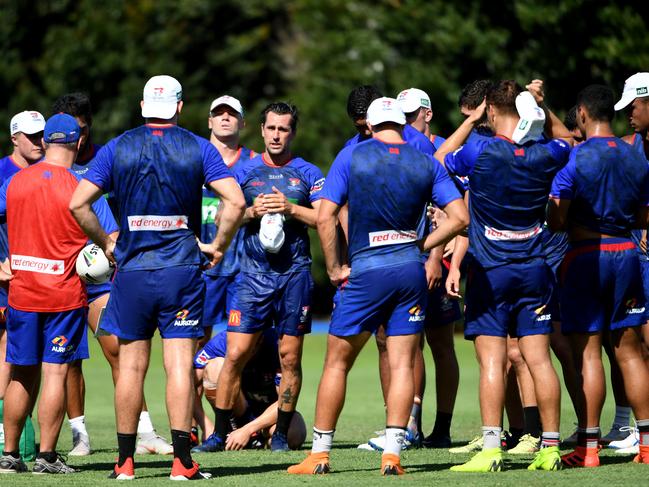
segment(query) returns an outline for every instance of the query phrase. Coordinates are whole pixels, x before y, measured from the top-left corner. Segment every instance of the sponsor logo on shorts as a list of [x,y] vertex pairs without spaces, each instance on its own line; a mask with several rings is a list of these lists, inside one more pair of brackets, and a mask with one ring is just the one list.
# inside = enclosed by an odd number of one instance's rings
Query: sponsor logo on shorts
[[485,235],[487,239],[495,241],[520,241],[527,240],[541,233],[542,229],[541,225],[537,225],[529,229],[517,231],[515,230],[499,230],[491,227],[485,226]]
[[229,327],[230,326],[240,326],[241,320],[241,311],[239,310],[230,310],[228,322]]
[[60,335],[51,340],[52,344],[51,351],[57,353],[64,353],[72,350],[72,345],[65,346],[67,345],[69,340],[64,335]]
[[425,316],[426,315],[422,314],[422,310],[421,306],[418,304],[409,309],[408,312],[411,315],[408,321],[411,322],[416,322],[423,321],[425,320]]
[[190,327],[197,326],[200,320],[188,320],[187,318],[189,314],[189,310],[184,309],[176,313],[176,319],[173,326],[184,327]]
[[414,242],[417,240],[417,233],[413,230],[385,230],[383,231],[369,232],[369,243],[370,247],[374,247],[399,244]]
[[542,306],[534,310],[534,312],[537,316],[536,321],[547,321],[551,320],[551,314],[547,313],[544,313],[546,309],[547,305],[542,305]]
[[184,215],[172,215],[168,216],[152,215],[135,215],[131,216],[128,216],[128,226],[130,231],[171,231],[181,229],[187,229],[188,217]]
[[302,306],[301,309],[301,313],[299,319],[300,323],[306,323],[309,317],[310,313],[310,306]]
[[57,260],[45,259],[31,256],[15,255],[11,255],[11,268],[14,270],[21,270],[39,273],[55,275],[60,275],[64,274],[64,260]]
[[632,299],[627,300],[625,304],[626,304],[626,308],[627,308],[625,313],[628,315],[636,314],[640,314],[644,313],[646,308],[643,306],[638,308],[638,304],[636,299],[634,298],[630,298]]

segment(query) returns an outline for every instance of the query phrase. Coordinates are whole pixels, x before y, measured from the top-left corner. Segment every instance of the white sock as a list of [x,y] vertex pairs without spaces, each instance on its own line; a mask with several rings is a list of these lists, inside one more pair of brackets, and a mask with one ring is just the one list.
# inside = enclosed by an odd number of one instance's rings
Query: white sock
[[81,434],[88,436],[85,424],[85,416],[83,415],[73,418],[69,419],[69,424],[71,428],[73,436]]
[[149,436],[155,433],[155,429],[154,428],[148,411],[142,411],[140,415],[139,420],[137,431],[140,436]]
[[313,442],[311,452],[314,453],[330,452],[332,448],[333,438],[335,430],[325,431],[318,430],[314,426],[313,431]]
[[616,406],[615,411],[615,417],[613,423],[614,426],[628,426],[629,424],[631,411],[631,407]]
[[482,426],[483,438],[483,450],[486,449],[501,448],[501,437],[502,427],[488,426]]
[[385,433],[385,439],[384,454],[392,454],[400,456],[401,451],[405,442],[406,428],[390,427],[386,426]]

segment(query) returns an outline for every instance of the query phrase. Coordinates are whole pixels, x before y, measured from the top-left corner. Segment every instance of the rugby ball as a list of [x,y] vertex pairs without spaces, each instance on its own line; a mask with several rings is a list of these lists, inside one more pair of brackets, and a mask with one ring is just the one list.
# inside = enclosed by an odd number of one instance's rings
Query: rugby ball
[[112,276],[114,269],[113,264],[109,261],[100,247],[95,244],[88,244],[79,254],[76,261],[76,271],[82,280],[89,284],[100,284],[108,281]]

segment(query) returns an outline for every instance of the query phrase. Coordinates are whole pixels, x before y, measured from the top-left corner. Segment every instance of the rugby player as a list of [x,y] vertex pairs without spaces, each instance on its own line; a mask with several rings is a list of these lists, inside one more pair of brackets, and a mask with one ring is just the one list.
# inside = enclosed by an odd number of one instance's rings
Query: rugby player
[[603,331],[610,330],[614,352],[623,377],[626,394],[635,415],[640,437],[639,453],[633,460],[639,463],[649,463],[649,372],[642,355],[641,328],[645,321],[645,302],[640,267],[634,243],[629,237],[632,227],[646,228],[648,222],[649,186],[649,167],[646,160],[638,151],[614,136],[610,125],[614,115],[614,95],[610,87],[591,85],[580,92],[577,101],[577,122],[587,140],[573,150],[568,165],[558,173],[552,187],[548,219],[552,228],[568,230],[570,247],[562,265],[561,311],[563,332],[570,334],[577,367],[581,372],[582,382],[578,405],[580,410],[577,449],[561,458],[565,465],[573,467],[595,467],[599,465],[598,447],[600,431],[599,424],[605,393],[605,381],[601,355]]
[[[516,83],[508,79],[495,84],[488,89],[485,103],[469,117],[435,154],[451,173],[469,177],[471,181],[469,242],[472,259],[470,263],[466,296],[466,314],[465,337],[474,341],[480,369],[480,405],[483,428],[483,449],[468,462],[451,468],[455,471],[501,471],[503,466],[501,447],[502,415],[505,396],[505,373],[507,362],[507,336],[517,337],[521,355],[527,364],[533,379],[543,427],[542,447],[529,469],[555,470],[560,468],[559,439],[560,386],[549,355],[550,316],[545,312],[551,287],[550,271],[543,259],[541,233],[548,191],[553,177],[567,160],[570,146],[563,140],[551,140],[546,143],[529,142],[521,146],[510,140],[520,119],[515,104],[516,97],[524,90]],[[482,116],[484,109],[497,136],[479,140],[462,146]],[[548,133],[550,137],[564,125],[548,113]],[[541,81],[535,80],[534,84],[540,89]]]
[[[72,166],[72,170],[80,177],[87,172],[93,159],[101,146],[92,142],[92,109],[89,97],[86,93],[75,92],[60,96],[52,105],[52,113],[67,113],[75,118],[81,130],[79,152]],[[69,364],[66,393],[66,410],[72,434],[72,448],[68,455],[75,456],[85,456],[91,453],[90,439],[85,424],[85,385],[81,360],[75,360]],[[107,334],[96,334],[101,311],[107,304],[110,291],[110,281],[102,284],[86,284],[88,296],[88,325],[98,341],[104,355],[110,366],[114,385],[119,372],[117,336]],[[170,444],[156,433],[146,406],[146,402],[143,398],[143,408],[138,425],[138,442],[136,453],[145,453],[171,454],[173,450]],[[109,205],[113,201],[108,197]]]
[[[80,145],[80,128],[74,118],[66,114],[56,114],[48,120],[44,129],[45,160],[20,171],[0,188],[0,215],[7,217],[11,267],[14,277],[11,281],[7,325],[7,361],[12,364],[12,375],[5,399],[5,426],[6,440],[3,455],[0,459],[0,473],[25,472],[27,468],[18,451],[18,439],[26,418],[35,402],[42,373],[42,385],[38,409],[40,432],[40,449],[32,473],[45,474],[65,474],[75,472],[55,450],[65,411],[65,390],[68,365],[72,360],[88,358],[86,330],[87,299],[85,288],[75,270],[76,257],[87,242],[87,238],[67,210],[67,202],[77,186],[77,177],[70,170]],[[93,207],[107,232],[114,232],[117,227],[106,202],[102,200]]]
[[[234,403],[232,422],[233,431],[228,434],[225,446],[225,450],[240,450],[246,448],[263,448],[269,441],[276,427],[278,407],[278,394],[281,372],[277,343],[278,337],[274,328],[268,328],[258,336],[258,340],[254,346],[254,352],[242,371],[241,386]],[[215,407],[216,388],[220,372],[224,363],[227,349],[227,331],[225,330],[213,337],[203,349],[199,350],[194,359],[194,369],[200,371],[206,398],[211,405]],[[302,416],[296,411],[292,419],[287,436],[290,449],[298,449],[304,441],[306,434],[306,428]],[[203,451],[199,446],[192,451]]]
[[[209,478],[190,457],[190,434],[193,402],[193,360],[197,338],[203,334],[201,323],[204,293],[201,265],[205,253],[213,266],[221,259],[240,221],[244,206],[242,194],[218,152],[208,141],[178,126],[177,121],[183,106],[181,85],[176,79],[162,74],[149,79],[144,88],[141,108],[146,124],[125,133],[112,140],[100,150],[70,202],[71,211],[88,236],[103,248],[108,258],[119,263],[119,271],[114,280],[102,327],[119,338],[119,374],[115,390],[115,400],[119,458],[109,477],[116,479],[132,479],[135,475],[133,457],[135,451],[138,417],[142,408],[144,380],[149,361],[152,337],[156,328],[161,332],[164,364],[167,380],[167,408],[170,422],[174,458],[170,478],[174,480]],[[217,235],[212,243],[196,243],[200,230],[201,189],[204,183],[219,195],[224,206]],[[98,225],[89,203],[112,191],[119,209],[120,233],[116,244]]]
[[[406,120],[395,98],[378,98],[367,109],[367,123],[373,139],[346,148],[337,156],[330,170],[318,216],[318,230],[331,282],[340,287],[329,330],[327,353],[318,392],[311,454],[300,464],[288,468],[289,474],[321,474],[329,472],[329,457],[336,424],[344,403],[347,375],[356,357],[373,332],[381,325],[385,326],[391,380],[387,396],[386,439],[382,457],[381,472],[384,476],[404,474],[399,460],[414,393],[413,364],[425,318],[427,293],[427,282],[418,247],[416,229],[426,203],[431,200],[446,211],[449,218],[426,238],[422,248],[428,250],[444,243],[468,224],[466,207],[450,179],[441,166],[404,141],[401,134]],[[347,203],[349,207],[349,252],[352,272],[338,253],[336,227],[339,211]]]
[[426,136],[431,141],[436,151],[446,139],[431,133],[430,127],[430,123],[433,117],[433,113],[430,98],[426,92],[417,88],[410,88],[400,92],[396,97],[406,117],[406,122],[411,126]]
[[[241,232],[237,232],[221,262],[212,268],[206,270],[203,275],[206,286],[206,297],[203,314],[204,335],[198,342],[198,348],[203,348],[211,338],[213,326],[224,323],[227,319],[227,315],[234,291],[234,282],[239,270],[239,255],[241,251]],[[233,172],[246,161],[256,156],[254,151],[240,145],[240,131],[245,127],[244,110],[239,100],[228,95],[222,95],[211,102],[207,125],[210,130],[210,142],[216,147],[227,166]],[[215,224],[220,200],[207,188],[203,188],[201,238],[202,242],[213,240],[217,230]],[[201,428],[203,441],[213,431],[214,425],[204,413],[201,400],[200,381],[197,381],[197,392],[194,415]]]
[[[37,162],[43,157],[42,137],[45,121],[42,115],[35,111],[24,111],[13,116],[10,122],[10,132],[13,149],[12,154],[0,159],[0,186],[8,179],[19,170]],[[6,287],[0,287],[0,448],[4,447],[3,408],[3,402],[6,389],[10,381],[11,365],[5,361],[6,353],[6,334],[5,330],[7,299],[7,291]],[[0,228],[0,261],[8,267],[8,249],[6,223],[1,223]],[[28,415],[26,427],[30,427],[31,419]]]
[[271,440],[271,451],[288,451],[288,431],[296,406],[302,383],[301,357],[304,337],[311,329],[311,304],[313,283],[310,271],[311,260],[307,227],[315,227],[317,210],[320,203],[320,193],[324,180],[322,173],[316,166],[292,154],[291,145],[297,130],[298,116],[297,107],[281,102],[268,104],[261,114],[261,133],[265,146],[265,151],[238,169],[235,175],[244,193],[248,207],[244,217],[243,252],[241,258],[241,268],[229,314],[226,357],[219,377],[216,395],[215,431],[202,447],[205,452],[223,450],[240,384],[243,369],[250,358],[259,334],[273,324],[279,336],[279,351],[282,374],[280,385],[276,427]]

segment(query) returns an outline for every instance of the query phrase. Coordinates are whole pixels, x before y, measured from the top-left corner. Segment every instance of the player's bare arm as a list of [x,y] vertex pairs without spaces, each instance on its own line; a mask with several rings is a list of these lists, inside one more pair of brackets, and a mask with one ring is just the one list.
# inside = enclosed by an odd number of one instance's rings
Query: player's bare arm
[[574,139],[567,128],[565,126],[562,120],[557,117],[549,108],[545,103],[544,81],[539,79],[534,79],[525,87],[533,96],[540,108],[544,110],[546,117],[545,132],[548,137],[552,139],[558,138],[564,140],[572,146],[574,143]]
[[548,202],[547,219],[548,227],[554,232],[567,230],[568,211],[570,206],[570,200],[554,198],[551,197]]
[[350,271],[349,267],[343,265],[338,251],[337,238],[337,224],[340,207],[336,203],[322,198],[319,203],[317,222],[317,228],[323,251],[328,275],[332,283],[336,286],[343,282],[349,275]]
[[241,223],[246,208],[244,196],[239,186],[233,178],[225,178],[208,183],[208,187],[218,195],[223,205],[219,223],[218,231],[214,241],[209,244],[199,244],[201,251],[211,258],[211,265],[215,265],[221,260],[235,233]]
[[433,248],[444,244],[467,227],[469,223],[469,215],[464,201],[459,198],[447,204],[443,209],[449,218],[440,222],[438,227],[424,239],[422,246],[423,250],[427,251]]

